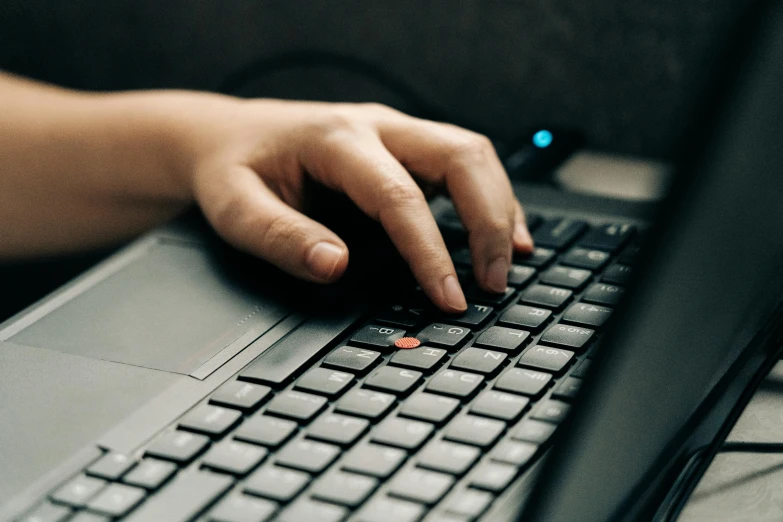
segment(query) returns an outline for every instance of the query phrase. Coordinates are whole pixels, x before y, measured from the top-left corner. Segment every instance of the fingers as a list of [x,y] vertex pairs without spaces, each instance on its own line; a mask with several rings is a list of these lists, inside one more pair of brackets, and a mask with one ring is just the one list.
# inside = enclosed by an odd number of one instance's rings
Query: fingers
[[519,253],[528,254],[532,252],[533,248],[533,240],[527,226],[524,211],[520,203],[515,198],[515,223],[514,232],[512,237],[514,250]]
[[328,283],[337,280],[346,270],[348,262],[348,249],[341,239],[324,226],[304,216],[281,201],[260,179],[257,173],[248,167],[237,165],[219,176],[211,176],[201,184],[196,185],[197,196],[206,216],[218,233],[236,247],[260,257],[297,277],[320,283]]

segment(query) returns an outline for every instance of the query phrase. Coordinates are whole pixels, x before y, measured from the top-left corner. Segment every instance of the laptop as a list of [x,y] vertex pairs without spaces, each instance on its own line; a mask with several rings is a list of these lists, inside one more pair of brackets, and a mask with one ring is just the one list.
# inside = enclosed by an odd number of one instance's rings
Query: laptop
[[504,295],[486,294],[471,286],[469,260],[448,202],[433,203],[468,291],[469,311],[461,316],[442,316],[429,307],[411,281],[382,263],[349,290],[314,291],[303,285],[293,290],[278,272],[229,252],[196,220],[182,220],[151,232],[74,281],[0,326],[0,520],[43,521],[358,521],[673,520],[752,393],[780,353],[783,276],[783,183],[783,110],[778,89],[783,82],[783,7],[760,3],[749,10],[732,64],[716,88],[721,91],[689,138],[689,148],[669,197],[658,207],[564,193],[538,185],[514,184],[518,197],[525,203],[537,248],[532,256],[516,259]]

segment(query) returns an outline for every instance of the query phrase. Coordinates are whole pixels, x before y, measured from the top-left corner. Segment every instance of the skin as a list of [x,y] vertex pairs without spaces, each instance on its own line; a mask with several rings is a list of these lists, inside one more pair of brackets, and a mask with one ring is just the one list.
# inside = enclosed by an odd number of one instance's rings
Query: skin
[[17,259],[86,250],[128,239],[174,216],[196,201],[218,234],[236,247],[256,255],[301,278],[326,284],[341,278],[350,260],[347,246],[336,234],[303,214],[305,177],[346,194],[362,211],[382,224],[431,301],[445,312],[460,312],[467,307],[455,270],[421,188],[442,188],[449,194],[468,232],[477,281],[486,291],[504,291],[513,251],[528,252],[533,248],[521,208],[491,143],[483,136],[455,126],[414,118],[384,106],[373,104],[335,104],[258,99],[246,100],[219,95],[184,91],[151,91],[103,94],[82,94],[0,73],[0,259]]

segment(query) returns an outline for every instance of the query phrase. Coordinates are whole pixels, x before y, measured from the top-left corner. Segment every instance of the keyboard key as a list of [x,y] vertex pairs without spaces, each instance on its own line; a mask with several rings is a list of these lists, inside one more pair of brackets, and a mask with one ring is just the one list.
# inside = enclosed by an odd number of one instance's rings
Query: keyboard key
[[632,273],[632,268],[626,265],[614,264],[604,271],[602,277],[602,281],[612,284],[625,285],[629,283]]
[[480,387],[484,379],[482,375],[455,370],[447,369],[441,371],[433,376],[427,384],[426,390],[435,393],[453,396],[460,398],[466,398],[472,396]]
[[306,372],[296,381],[295,388],[301,390],[328,396],[333,398],[339,395],[347,389],[352,383],[354,379],[354,375],[350,373],[324,368],[312,368]]
[[522,264],[538,268],[542,268],[551,262],[556,257],[556,252],[550,249],[536,247],[531,254],[524,256],[517,254],[514,255],[514,263]]
[[274,397],[267,406],[266,413],[272,414],[301,422],[308,422],[326,406],[327,400],[326,398],[306,393],[294,391],[286,391]]
[[176,472],[177,468],[173,463],[152,459],[145,459],[123,478],[123,482],[149,490],[156,490],[164,483],[170,479],[172,475]]
[[549,344],[564,346],[580,352],[584,350],[594,334],[594,330],[580,327],[561,324],[555,324],[546,331],[541,337],[539,342]]
[[412,418],[436,424],[442,424],[452,416],[460,406],[460,401],[454,398],[441,396],[423,392],[420,392],[410,397],[404,401],[399,412],[400,416]]
[[274,522],[306,522],[311,521],[316,522],[342,522],[348,514],[347,510],[342,507],[313,500],[305,498],[301,498],[280,513]]
[[505,429],[506,425],[501,421],[479,417],[472,415],[462,415],[452,420],[446,428],[444,434],[444,438],[448,440],[486,448],[494,444]]
[[396,340],[405,336],[405,330],[388,326],[372,325],[367,325],[354,334],[350,339],[350,343],[355,345],[378,349],[382,350],[386,350],[393,346]]
[[540,281],[546,284],[577,290],[583,287],[592,277],[592,271],[576,268],[570,268],[562,266],[553,266],[541,274]]
[[314,439],[329,443],[343,446],[347,446],[352,444],[365,433],[369,426],[369,420],[333,413],[319,416],[307,429],[306,433],[308,437]]
[[583,295],[582,298],[585,301],[602,305],[611,306],[616,306],[625,291],[620,287],[603,283],[597,283],[592,285],[591,285]]
[[264,415],[257,415],[246,420],[234,434],[234,438],[244,441],[262,445],[272,448],[276,447],[283,443],[297,430],[298,426],[296,422]]
[[454,478],[449,475],[417,468],[412,468],[403,471],[394,476],[389,484],[389,495],[427,505],[432,505],[438,502],[448,491],[454,483]]
[[538,445],[527,442],[521,442],[509,440],[503,440],[490,453],[490,457],[492,461],[513,465],[519,467],[527,465],[538,451]]
[[512,264],[508,274],[508,285],[513,287],[520,288],[529,282],[534,276],[536,272],[535,268],[527,266]]
[[377,364],[381,355],[379,352],[351,346],[341,346],[332,351],[323,361],[323,365],[327,367],[350,372],[356,374],[364,374]]
[[308,440],[295,440],[288,444],[279,451],[276,456],[276,464],[290,468],[315,474],[319,473],[327,467],[336,459],[340,452],[340,448],[336,446]]
[[531,414],[531,418],[537,420],[559,424],[566,416],[570,408],[568,404],[561,401],[553,400],[547,400],[535,406]]
[[433,425],[424,422],[396,417],[390,417],[382,422],[374,431],[371,435],[371,440],[374,442],[396,447],[411,451],[418,449],[429,437],[434,429]]
[[534,443],[538,445],[542,445],[548,441],[557,427],[552,424],[527,418],[521,421],[511,432],[512,439]]
[[214,470],[240,476],[248,473],[264,460],[268,454],[268,450],[254,445],[232,440],[226,440],[217,444],[210,449],[203,458],[202,464]]
[[530,402],[529,398],[494,390],[486,390],[481,393],[472,403],[470,407],[470,413],[494,418],[509,422],[518,418],[526,408]]
[[635,232],[635,227],[627,224],[609,224],[593,228],[579,241],[579,245],[588,248],[604,250],[614,253],[620,249],[632,237]]
[[534,243],[543,247],[561,250],[569,245],[588,228],[585,222],[566,218],[561,220],[557,219],[545,221],[533,234]]
[[[504,312],[498,319],[498,324],[508,326],[514,328],[519,328],[532,331],[538,331],[543,327],[552,315],[553,311],[524,305],[513,305]],[[527,340],[527,336],[524,337],[523,342]],[[521,338],[518,334],[509,334],[512,335],[517,335]],[[488,328],[487,332],[492,330]]]
[[87,502],[107,485],[106,481],[96,478],[79,475],[55,491],[50,497],[55,502],[68,505],[77,508],[85,506]]
[[610,257],[609,253],[599,250],[593,250],[580,247],[575,247],[570,250],[560,258],[560,263],[567,265],[590,270],[595,271],[599,270],[605,266]]
[[146,451],[145,455],[175,462],[183,465],[188,463],[208,447],[210,441],[207,436],[181,431],[172,431],[164,434],[158,437]]
[[119,517],[123,516],[133,509],[143,500],[147,493],[144,489],[122,484],[111,484],[89,502],[87,506],[89,510],[112,517]]
[[350,450],[342,461],[341,466],[343,469],[357,473],[368,475],[382,479],[386,478],[399,468],[407,457],[407,453],[401,449],[373,444],[365,443]]
[[561,319],[562,321],[579,325],[594,327],[601,327],[609,318],[613,310],[603,306],[578,302],[571,305],[565,312]]
[[353,508],[363,503],[378,486],[378,481],[373,478],[337,470],[333,470],[322,477],[316,482],[310,493],[313,498]]
[[388,366],[383,366],[371,374],[364,382],[364,387],[394,394],[399,396],[403,396],[408,394],[418,386],[422,380],[423,374],[418,371]]
[[266,400],[270,397],[271,389],[267,386],[238,381],[230,381],[219,387],[210,397],[210,403],[220,406],[237,409],[246,412],[256,409]]
[[583,381],[580,379],[573,377],[568,377],[558,383],[553,390],[552,398],[553,398],[565,401],[572,401],[578,393]]
[[469,483],[470,487],[489,491],[495,493],[499,493],[505,490],[518,473],[518,468],[507,464],[484,462],[479,465],[471,474],[469,478]]
[[422,343],[451,349],[455,348],[463,344],[467,339],[470,334],[470,329],[463,327],[459,327],[441,323],[433,323],[425,328],[416,336]]
[[562,308],[574,293],[570,290],[545,285],[535,284],[522,293],[520,301],[525,303],[549,308],[558,309]]
[[137,463],[125,454],[112,452],[105,455],[87,468],[86,473],[89,475],[113,481],[118,480]]
[[435,471],[460,476],[467,472],[470,467],[477,461],[481,453],[479,449],[474,447],[441,440],[437,440],[432,442],[419,453],[417,457],[417,466]]
[[583,360],[574,370],[570,375],[571,377],[584,378],[589,370],[591,363],[589,360]]
[[69,519],[72,512],[71,508],[61,505],[56,505],[49,502],[44,502],[25,514],[18,522],[64,522]]
[[440,348],[424,347],[414,349],[400,350],[394,353],[390,359],[389,364],[411,368],[426,372],[431,370],[439,365],[443,360],[447,353],[444,349]]
[[362,508],[357,517],[357,522],[418,522],[424,514],[424,507],[418,504],[402,500],[395,499],[384,496],[376,496],[367,505]]
[[481,348],[469,347],[460,352],[452,361],[450,367],[458,369],[488,375],[492,375],[498,372],[505,362],[507,358],[506,354]]
[[507,287],[503,293],[494,293],[485,291],[479,287],[477,283],[473,283],[465,290],[465,297],[471,302],[475,301],[480,303],[484,303],[498,307],[500,307],[507,303],[509,299],[513,296],[515,289],[511,287]]
[[386,414],[393,405],[395,401],[395,396],[385,393],[359,389],[354,389],[345,394],[336,404],[335,411],[337,412],[355,415],[375,420]]
[[112,518],[104,515],[86,511],[82,511],[77,513],[76,513],[74,517],[68,519],[68,522],[111,522]]
[[458,316],[447,314],[443,314],[443,319],[452,323],[474,329],[476,329],[485,323],[491,316],[494,309],[488,306],[476,304],[468,304],[467,310],[462,314]]
[[[530,336],[530,332],[497,326],[492,326],[479,335],[474,345],[510,352],[514,352],[521,348],[526,342]],[[546,309],[547,316],[552,313]],[[519,305],[515,305],[512,309],[517,307]]]
[[221,437],[238,423],[242,415],[239,411],[206,404],[202,404],[189,411],[179,422],[179,428],[204,434],[214,438]]
[[573,359],[575,354],[571,351],[540,345],[534,345],[527,349],[518,360],[517,365],[520,366],[544,370],[556,374],[560,374],[566,369]]
[[455,515],[459,521],[466,520],[474,520],[484,513],[494,499],[493,495],[487,492],[470,489],[461,490],[458,495],[453,495],[447,500],[444,508],[447,513]]
[[618,258],[619,262],[626,265],[631,265],[635,264],[638,259],[639,254],[641,249],[641,244],[637,236],[637,239],[631,242],[620,254]]
[[250,494],[263,497],[281,502],[287,502],[296,496],[307,484],[311,480],[308,474],[275,466],[266,466],[259,469],[250,476],[245,485],[244,491]]
[[499,377],[495,383],[494,388],[505,391],[536,397],[541,395],[552,380],[552,375],[548,373],[522,368],[514,367],[507,370]]
[[405,329],[412,329],[422,322],[425,310],[422,308],[413,308],[400,304],[392,304],[381,309],[375,319],[378,322],[389,324]]
[[219,503],[208,515],[207,519],[211,522],[268,522],[278,507],[276,503],[266,500],[252,497],[240,494],[234,494],[227,497]]

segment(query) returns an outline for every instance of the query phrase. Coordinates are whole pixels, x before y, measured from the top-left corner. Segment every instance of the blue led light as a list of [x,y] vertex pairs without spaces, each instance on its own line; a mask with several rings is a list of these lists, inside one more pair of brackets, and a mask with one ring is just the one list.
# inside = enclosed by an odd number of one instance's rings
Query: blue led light
[[552,144],[553,136],[551,132],[546,130],[540,130],[534,134],[532,140],[534,145],[539,148],[545,148]]

